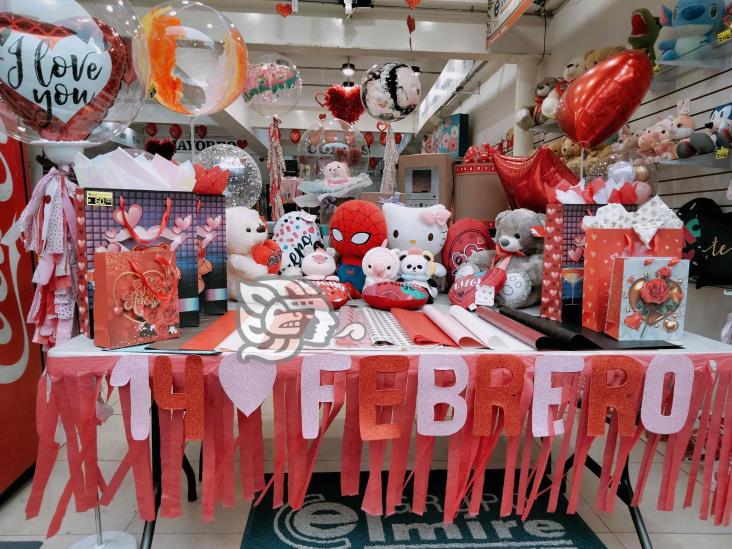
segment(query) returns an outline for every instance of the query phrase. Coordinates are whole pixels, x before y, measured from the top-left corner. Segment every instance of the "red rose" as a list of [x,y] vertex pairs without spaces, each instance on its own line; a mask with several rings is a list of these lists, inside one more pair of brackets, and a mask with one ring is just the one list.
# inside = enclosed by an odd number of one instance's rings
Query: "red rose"
[[640,293],[642,300],[646,303],[661,304],[667,299],[669,291],[668,287],[665,281],[660,278],[655,278],[645,283]]
[[661,268],[657,271],[658,278],[659,277],[665,279],[669,278],[672,274],[672,270],[670,267],[666,266]]

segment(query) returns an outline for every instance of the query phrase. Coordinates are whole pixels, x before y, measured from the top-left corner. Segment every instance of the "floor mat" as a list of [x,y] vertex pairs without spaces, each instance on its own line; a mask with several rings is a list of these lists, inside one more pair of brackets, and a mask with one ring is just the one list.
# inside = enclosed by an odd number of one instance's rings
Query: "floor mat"
[[[478,517],[468,517],[466,509],[458,514],[453,525],[442,524],[442,501],[445,489],[446,471],[431,471],[426,511],[422,517],[410,512],[411,486],[406,488],[403,505],[390,517],[368,516],[360,509],[362,496],[340,496],[340,473],[314,473],[303,508],[296,512],[286,505],[278,509],[272,509],[271,489],[260,505],[250,511],[241,545],[242,549],[279,549],[287,547],[298,549],[472,549],[495,548],[580,548],[585,549],[605,547],[579,515],[565,515],[566,501],[561,497],[556,513],[546,513],[548,493],[539,498],[526,522],[515,516],[500,519],[499,514],[503,470],[488,470],[486,478],[482,509]],[[364,491],[368,473],[361,473],[361,495]]]

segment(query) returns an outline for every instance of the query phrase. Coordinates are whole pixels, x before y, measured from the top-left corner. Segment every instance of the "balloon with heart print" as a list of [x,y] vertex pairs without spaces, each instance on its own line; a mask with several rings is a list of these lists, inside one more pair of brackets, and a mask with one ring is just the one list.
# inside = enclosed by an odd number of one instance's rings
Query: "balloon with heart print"
[[108,141],[124,130],[138,113],[144,99],[145,52],[134,46],[136,36],[142,33],[132,5],[126,0],[114,2],[101,1],[55,0],[51,2],[6,0],[0,4],[0,118],[5,132],[15,138],[28,143],[71,142],[100,143]]
[[354,177],[367,171],[369,159],[369,149],[363,136],[355,127],[341,119],[328,117],[324,120],[320,120],[303,134],[298,147],[298,160],[301,176],[308,180],[324,179],[323,170],[333,162],[339,162],[346,165],[350,176]]
[[153,8],[141,19],[145,35],[142,39],[146,44],[149,52],[150,68],[149,86],[157,101],[170,110],[188,116],[197,116],[217,113],[229,106],[243,91],[247,76],[248,58],[245,41],[236,27],[220,12],[200,2],[192,2],[188,0],[170,0]]
[[262,189],[262,177],[258,166],[249,154],[239,147],[227,144],[216,144],[205,149],[196,155],[196,162],[201,164],[205,168],[209,169],[217,167],[228,172],[227,184],[224,193],[227,208],[242,206],[250,209],[259,199]]
[[266,55],[259,58],[249,66],[249,72],[243,93],[243,97],[247,105],[258,114],[267,117],[277,116],[281,117],[293,110],[299,101],[302,90],[302,78],[300,72],[292,62],[283,56],[273,55]]

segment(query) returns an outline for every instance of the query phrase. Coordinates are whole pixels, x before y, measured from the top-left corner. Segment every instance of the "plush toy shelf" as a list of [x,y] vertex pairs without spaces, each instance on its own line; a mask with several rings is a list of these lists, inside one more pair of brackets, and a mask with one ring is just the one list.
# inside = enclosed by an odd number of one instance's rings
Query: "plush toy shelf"
[[725,170],[732,168],[731,155],[726,158],[717,158],[716,153],[708,153],[708,154],[693,156],[689,158],[674,160],[663,160],[659,161],[659,164],[668,166],[705,168]]
[[543,134],[547,133],[556,134],[564,134],[564,133],[556,121],[551,121],[544,124],[538,125],[531,128],[531,131],[536,134]]
[[678,77],[687,72],[694,69],[704,69],[719,71],[732,68],[732,40],[726,35],[720,34],[717,43],[706,44],[674,60],[658,60],[654,70],[654,75],[651,88],[656,91],[672,91],[675,87],[675,82]]

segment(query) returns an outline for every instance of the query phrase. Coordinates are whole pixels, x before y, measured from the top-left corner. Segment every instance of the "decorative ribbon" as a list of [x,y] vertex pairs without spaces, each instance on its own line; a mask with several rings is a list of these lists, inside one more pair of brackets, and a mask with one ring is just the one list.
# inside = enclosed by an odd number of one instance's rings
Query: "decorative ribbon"
[[280,193],[285,167],[284,159],[280,139],[280,135],[279,124],[281,123],[280,119],[274,116],[269,127],[269,147],[267,164],[270,178],[270,192],[269,199],[272,210],[272,220],[277,221],[280,217],[284,215],[283,201]]
[[172,202],[170,197],[166,197],[166,208],[163,213],[155,236],[150,238],[143,238],[138,235],[126,218],[125,202],[123,197],[121,194],[119,198],[121,220],[122,219],[124,228],[129,232],[131,238],[139,244],[148,245],[159,239],[163,232],[167,227],[168,220],[172,209]]
[[[130,269],[138,276],[142,283],[149,292],[157,298],[159,302],[164,303],[168,302],[172,298],[174,291],[173,287],[175,280],[171,286],[171,290],[166,294],[159,291],[153,288],[142,269],[135,263],[133,259],[129,259]],[[162,275],[164,280],[168,280],[172,278],[174,269],[171,263],[165,258],[161,256],[154,257],[154,261],[160,264],[162,268]]]
[[379,122],[376,127],[380,129],[383,127],[386,131],[387,136],[384,148],[383,165],[383,171],[380,189],[381,193],[393,193],[396,191],[397,173],[397,165],[399,156],[395,141],[391,124]]

